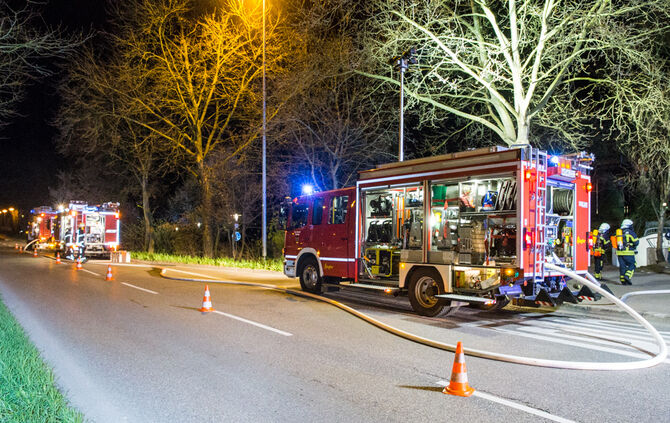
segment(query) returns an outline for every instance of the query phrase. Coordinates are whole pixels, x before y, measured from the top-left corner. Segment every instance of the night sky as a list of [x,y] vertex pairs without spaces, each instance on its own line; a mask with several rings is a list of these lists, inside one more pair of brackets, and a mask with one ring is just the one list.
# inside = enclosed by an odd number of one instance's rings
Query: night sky
[[[56,183],[56,175],[59,170],[68,170],[69,162],[57,153],[54,144],[57,132],[49,123],[54,117],[59,105],[59,99],[56,95],[55,88],[61,74],[57,63],[50,61],[48,66],[55,71],[54,76],[31,83],[27,91],[27,96],[18,109],[21,116],[17,116],[9,126],[0,129],[0,178],[2,185],[0,192],[0,207],[16,206],[24,210],[41,205],[50,205],[48,186],[54,187]],[[35,25],[43,28],[60,26],[68,33],[84,32],[89,33],[93,30],[100,29],[105,19],[104,0],[51,0],[48,4],[35,6],[42,11],[43,22],[36,21]],[[9,1],[10,4],[22,4],[17,1]]]

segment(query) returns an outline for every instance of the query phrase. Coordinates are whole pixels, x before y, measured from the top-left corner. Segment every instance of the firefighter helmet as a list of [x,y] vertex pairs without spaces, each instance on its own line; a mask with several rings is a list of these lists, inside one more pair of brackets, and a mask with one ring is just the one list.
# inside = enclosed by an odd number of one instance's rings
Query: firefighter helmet
[[629,219],[624,219],[621,224],[621,228],[624,229],[629,228],[633,226],[633,221]]
[[610,225],[607,223],[602,223],[599,228],[598,230],[600,233],[604,233],[610,230]]

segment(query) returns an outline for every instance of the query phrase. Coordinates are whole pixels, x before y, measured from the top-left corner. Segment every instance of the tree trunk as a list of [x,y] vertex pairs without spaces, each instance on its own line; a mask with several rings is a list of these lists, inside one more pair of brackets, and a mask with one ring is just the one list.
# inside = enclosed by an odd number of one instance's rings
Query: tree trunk
[[517,120],[517,133],[516,144],[519,145],[525,144],[525,145],[529,144],[529,123],[525,116],[520,116]]
[[332,189],[338,189],[339,187],[339,183],[338,179],[337,174],[339,168],[339,164],[335,164],[335,160],[334,159],[332,163],[331,161],[330,171],[332,183]]
[[238,253],[238,259],[241,259],[243,255],[246,245],[246,225],[244,222],[241,226],[241,238],[240,247]]
[[216,227],[216,235],[215,235],[213,251],[215,256],[218,256],[219,250],[220,238],[221,230],[221,226],[217,224]]
[[206,257],[212,257],[213,247],[213,243],[211,229],[211,211],[212,199],[211,184],[208,170],[201,159],[198,163],[199,177],[200,175],[201,191],[202,196],[201,201],[201,212],[203,235],[203,255]]
[[665,252],[663,246],[664,232],[665,220],[665,216],[667,208],[667,205],[662,198],[659,209],[658,230],[657,229],[656,246],[657,244],[656,251],[657,261],[661,263],[666,261],[665,256]]
[[148,177],[145,173],[142,177],[141,185],[142,193],[142,205],[145,230],[144,245],[144,249],[149,253],[154,253],[155,241],[153,231],[153,221],[150,203],[150,198],[148,186]]

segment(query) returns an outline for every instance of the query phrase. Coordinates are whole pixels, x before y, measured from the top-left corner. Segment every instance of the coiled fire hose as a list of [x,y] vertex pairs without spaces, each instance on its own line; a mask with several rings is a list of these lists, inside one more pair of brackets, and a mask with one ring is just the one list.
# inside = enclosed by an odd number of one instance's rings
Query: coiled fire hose
[[[664,340],[655,328],[634,310],[595,283],[575,273],[546,262],[546,268],[559,272],[584,284],[611,300],[639,322],[653,336],[659,347],[658,353],[653,357],[643,360],[631,362],[576,362],[524,357],[474,349],[464,349],[465,353],[470,356],[524,365],[575,370],[587,370],[610,371],[629,370],[646,368],[654,366],[666,359],[668,351]],[[417,343],[444,350],[454,352],[456,346],[416,335],[384,323],[335,300],[315,294],[269,284],[211,279],[180,278],[165,275],[170,270],[164,267],[161,271],[161,276],[167,279],[182,281],[216,283],[232,285],[258,287],[283,292],[297,296],[311,298],[333,305],[379,328],[392,334]]]

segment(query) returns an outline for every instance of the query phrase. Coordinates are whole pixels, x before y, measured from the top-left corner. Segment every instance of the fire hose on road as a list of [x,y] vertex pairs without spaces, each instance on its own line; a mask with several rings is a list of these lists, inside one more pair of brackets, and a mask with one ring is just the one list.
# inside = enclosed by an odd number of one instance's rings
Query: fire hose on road
[[[524,365],[575,370],[589,370],[610,371],[639,369],[651,367],[661,363],[666,359],[668,353],[667,346],[658,331],[646,320],[634,310],[619,299],[595,283],[573,272],[549,263],[545,263],[546,268],[562,273],[596,291],[613,302],[625,311],[646,329],[652,336],[660,348],[655,356],[646,359],[632,362],[576,362],[524,357],[474,349],[466,349],[465,353],[470,356]],[[287,293],[293,295],[315,299],[335,306],[379,328],[397,336],[428,346],[448,351],[455,352],[456,346],[416,335],[384,323],[351,307],[326,297],[292,289],[269,284],[211,279],[182,278],[167,276],[168,268],[163,268],[160,275],[167,279],[182,281],[216,283],[244,286],[259,287]]]

